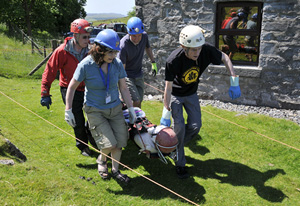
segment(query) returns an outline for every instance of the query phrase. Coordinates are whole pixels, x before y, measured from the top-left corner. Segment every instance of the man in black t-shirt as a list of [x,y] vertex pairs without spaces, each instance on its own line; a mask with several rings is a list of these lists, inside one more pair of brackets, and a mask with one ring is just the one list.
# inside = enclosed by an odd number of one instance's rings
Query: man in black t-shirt
[[[229,96],[233,99],[240,97],[239,77],[235,75],[232,63],[227,55],[209,44],[205,44],[205,39],[203,33],[205,31],[198,26],[189,25],[182,29],[179,40],[181,47],[173,51],[166,61],[165,78],[164,107],[162,117],[160,121],[161,125],[170,126],[170,117],[172,114],[173,122],[173,127],[178,139],[178,161],[175,162],[177,174],[179,178],[185,178],[190,177],[185,168],[186,160],[184,150],[184,144],[191,140],[192,138],[198,134],[202,125],[201,118],[201,113],[199,101],[197,94],[199,79],[202,74],[210,63],[219,65],[223,62],[230,73],[231,86],[229,90]],[[186,125],[183,115],[183,106],[188,116]]]

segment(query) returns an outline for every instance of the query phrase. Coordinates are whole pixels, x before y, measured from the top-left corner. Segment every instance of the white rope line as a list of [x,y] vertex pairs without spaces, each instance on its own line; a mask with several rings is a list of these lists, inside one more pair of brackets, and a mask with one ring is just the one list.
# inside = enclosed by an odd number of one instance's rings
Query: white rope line
[[[252,132],[259,135],[264,137],[268,139],[278,143],[286,146],[295,150],[300,151],[300,149],[297,148],[280,141],[263,134],[260,133],[248,128],[231,121],[217,115],[205,110],[205,109],[202,108],[201,110],[210,114],[225,121],[226,121],[239,127]],[[147,82],[143,82],[147,85],[163,93],[164,93],[163,91],[151,85],[146,83]]]
[[151,179],[145,176],[138,172],[126,165],[118,161],[107,155],[95,148],[78,139],[74,136],[67,132],[62,129],[49,121],[45,119],[36,113],[27,108],[10,97],[1,91],[0,92],[1,94],[29,112],[33,114],[46,122],[64,133],[74,138],[82,143],[86,145],[110,159],[118,163],[124,167],[128,169],[142,177],[151,182],[164,189],[177,196],[194,205],[200,206],[198,204],[192,201],[177,193],[170,189]]

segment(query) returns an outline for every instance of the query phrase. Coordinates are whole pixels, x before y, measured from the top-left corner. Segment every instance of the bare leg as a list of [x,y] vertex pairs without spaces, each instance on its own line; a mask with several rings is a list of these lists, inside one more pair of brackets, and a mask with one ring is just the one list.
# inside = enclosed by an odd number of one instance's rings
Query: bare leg
[[[117,172],[119,169],[119,163],[117,163],[120,161],[122,152],[122,148],[115,148],[111,150],[111,156],[114,160],[112,160],[112,170],[113,172]],[[114,161],[115,159],[116,161]],[[117,160],[118,162],[116,162]]]

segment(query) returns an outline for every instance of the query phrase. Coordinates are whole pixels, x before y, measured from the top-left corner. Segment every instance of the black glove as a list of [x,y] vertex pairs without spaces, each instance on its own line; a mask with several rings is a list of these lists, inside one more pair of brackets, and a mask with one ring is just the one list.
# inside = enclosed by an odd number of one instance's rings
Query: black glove
[[41,97],[41,101],[40,102],[42,106],[46,106],[47,108],[48,109],[49,109],[51,104],[52,104],[51,95],[49,96]]

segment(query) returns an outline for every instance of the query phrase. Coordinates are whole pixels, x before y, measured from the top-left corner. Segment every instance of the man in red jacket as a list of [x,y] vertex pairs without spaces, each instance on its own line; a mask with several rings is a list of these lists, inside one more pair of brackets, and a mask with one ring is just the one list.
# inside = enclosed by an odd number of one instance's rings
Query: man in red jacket
[[[73,33],[73,37],[67,37],[64,41],[53,53],[46,65],[45,70],[42,76],[41,91],[41,100],[40,102],[42,106],[45,106],[49,109],[52,102],[50,92],[51,84],[55,79],[58,71],[60,72],[60,76],[59,81],[60,89],[63,101],[65,103],[66,92],[69,84],[77,67],[77,65],[81,60],[87,56],[89,49],[89,44],[90,32],[94,29],[90,26],[89,22],[83,19],[75,19],[71,24],[71,32]],[[93,138],[87,138],[92,135],[90,135],[88,130],[85,125],[85,120],[82,108],[84,100],[84,90],[85,86],[83,81],[78,87],[75,93],[72,111],[75,117],[76,125],[73,129],[76,137],[76,144],[77,148],[81,150],[81,154],[85,156],[90,156],[91,152],[88,146],[84,144],[90,140],[91,144],[97,148]]]

